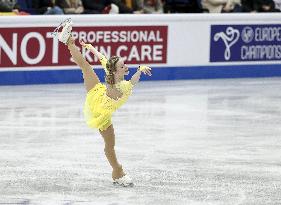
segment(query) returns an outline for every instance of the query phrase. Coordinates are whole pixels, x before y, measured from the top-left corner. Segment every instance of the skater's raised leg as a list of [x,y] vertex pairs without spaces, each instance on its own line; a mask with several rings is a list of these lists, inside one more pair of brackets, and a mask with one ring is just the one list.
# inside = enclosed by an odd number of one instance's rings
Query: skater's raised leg
[[96,84],[100,83],[100,81],[98,77],[94,71],[91,66],[84,58],[79,50],[75,44],[75,40],[71,37],[70,37],[67,43],[68,48],[71,54],[73,59],[76,63],[81,69],[83,74],[84,82],[87,92],[91,90]]

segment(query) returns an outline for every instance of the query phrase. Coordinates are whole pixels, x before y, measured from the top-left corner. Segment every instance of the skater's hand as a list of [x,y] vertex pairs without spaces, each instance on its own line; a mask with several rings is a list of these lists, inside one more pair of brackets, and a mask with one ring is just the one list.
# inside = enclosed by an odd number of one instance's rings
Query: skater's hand
[[94,47],[90,44],[86,44],[82,39],[79,43],[81,44],[81,46],[85,48],[90,50],[90,49]]
[[144,73],[145,75],[149,75],[149,76],[153,75],[151,73],[151,68],[147,66],[141,65],[143,66],[139,66],[136,73],[133,75],[130,81],[131,81],[132,85],[136,85],[139,82],[141,74]]
[[[87,49],[97,57],[98,57],[98,58],[101,62],[104,57],[106,59],[103,54],[101,53],[94,47],[90,44],[86,44],[83,40],[80,40],[79,42],[81,46]],[[105,69],[105,66],[106,62],[103,66]],[[107,63],[107,60],[106,61]]]
[[152,76],[150,75],[152,75],[151,72],[151,68],[147,66],[142,66],[144,65],[140,66],[139,66],[138,70],[142,72],[146,75]]

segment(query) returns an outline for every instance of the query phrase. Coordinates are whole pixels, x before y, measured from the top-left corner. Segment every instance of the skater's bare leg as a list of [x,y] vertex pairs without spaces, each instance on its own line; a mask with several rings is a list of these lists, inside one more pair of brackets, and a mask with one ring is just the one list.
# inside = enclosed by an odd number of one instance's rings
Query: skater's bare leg
[[124,176],[125,174],[123,170],[121,165],[118,163],[114,147],[115,147],[115,137],[113,125],[111,125],[105,130],[100,132],[104,140],[105,144],[104,152],[113,170],[112,175],[113,180],[118,179]]
[[67,43],[68,48],[71,54],[73,59],[76,63],[81,69],[83,74],[84,82],[87,92],[93,88],[94,86],[100,82],[99,78],[93,70],[91,66],[84,58],[81,53],[78,49],[73,38],[71,37],[70,37]]

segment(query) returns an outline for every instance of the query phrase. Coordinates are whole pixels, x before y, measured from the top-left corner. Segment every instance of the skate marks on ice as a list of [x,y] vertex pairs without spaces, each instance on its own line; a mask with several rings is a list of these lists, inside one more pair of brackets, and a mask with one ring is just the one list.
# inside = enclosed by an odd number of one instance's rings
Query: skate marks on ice
[[135,186],[126,188],[113,186],[110,177],[111,173],[103,152],[103,141],[97,132],[87,128],[84,122],[82,110],[85,92],[81,84],[0,87],[0,204],[196,204],[210,205],[251,204],[255,205],[278,204],[281,200],[280,163],[281,106],[280,79],[253,79],[147,82],[138,84],[127,104],[114,115],[113,120],[116,133],[116,150],[120,161],[126,170],[135,181]]

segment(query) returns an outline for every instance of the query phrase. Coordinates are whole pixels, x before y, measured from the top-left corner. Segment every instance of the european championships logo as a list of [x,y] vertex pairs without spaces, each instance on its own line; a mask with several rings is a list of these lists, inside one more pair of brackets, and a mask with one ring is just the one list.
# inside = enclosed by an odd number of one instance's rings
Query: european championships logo
[[[217,32],[214,36],[214,41],[216,42],[220,40],[221,39],[224,43],[225,47],[224,54],[224,59],[226,60],[230,60],[231,56],[231,47],[236,44],[239,39],[240,35],[240,34],[239,30],[230,26],[228,27],[227,27],[225,32]],[[242,40],[246,43],[251,43],[254,37],[254,31],[251,27],[247,26],[242,29],[241,36]]]

